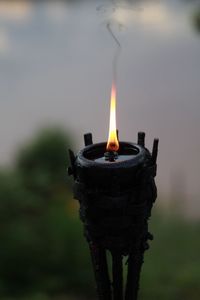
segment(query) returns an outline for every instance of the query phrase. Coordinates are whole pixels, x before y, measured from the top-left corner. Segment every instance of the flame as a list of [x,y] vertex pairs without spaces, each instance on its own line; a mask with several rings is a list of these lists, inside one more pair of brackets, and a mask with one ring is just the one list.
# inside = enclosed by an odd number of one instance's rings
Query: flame
[[106,149],[108,150],[106,151],[118,151],[119,147],[118,136],[117,137],[116,122],[116,87],[114,83],[112,85],[111,95],[110,110],[110,118],[109,131],[109,135]]

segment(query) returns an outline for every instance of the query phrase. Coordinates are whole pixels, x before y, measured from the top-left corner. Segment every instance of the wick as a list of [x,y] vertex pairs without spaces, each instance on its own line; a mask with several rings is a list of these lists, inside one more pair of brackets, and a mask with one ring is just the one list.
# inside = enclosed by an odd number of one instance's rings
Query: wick
[[114,151],[108,151],[104,153],[105,160],[111,162],[115,162],[115,161],[118,157],[118,153]]

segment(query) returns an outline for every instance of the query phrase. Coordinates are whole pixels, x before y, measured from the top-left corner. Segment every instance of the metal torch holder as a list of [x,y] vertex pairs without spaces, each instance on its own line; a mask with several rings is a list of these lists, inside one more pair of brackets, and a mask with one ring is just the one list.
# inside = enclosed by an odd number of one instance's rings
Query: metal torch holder
[[[138,144],[126,143],[120,142],[120,149],[125,152],[132,147],[137,153],[133,159],[121,163],[101,164],[96,163],[88,157],[94,156],[105,147],[105,143],[92,145],[92,135],[88,134],[84,135],[86,148],[80,151],[76,157],[70,149],[71,166],[69,169],[69,174],[74,176],[74,197],[80,202],[80,217],[83,223],[85,236],[88,241],[91,255],[96,282],[98,297],[99,300],[136,300],[138,295],[140,274],[145,250],[149,248],[148,240],[152,240],[153,236],[148,230],[148,220],[151,215],[152,206],[156,199],[157,195],[157,191],[154,179],[156,175],[156,164],[158,145],[158,140],[154,140],[153,149],[151,154],[145,147],[144,142],[145,134],[140,132],[138,135]],[[128,257],[127,263],[128,267],[125,294],[123,291],[123,259],[124,255]],[[112,280],[110,280],[107,258],[107,251],[111,252],[112,260]]]

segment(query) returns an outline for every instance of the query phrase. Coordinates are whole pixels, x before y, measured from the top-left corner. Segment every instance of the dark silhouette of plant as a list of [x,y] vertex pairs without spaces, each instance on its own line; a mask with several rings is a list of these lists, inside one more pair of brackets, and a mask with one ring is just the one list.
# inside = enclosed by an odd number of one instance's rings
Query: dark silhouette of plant
[[[64,295],[64,300],[70,293],[81,299],[92,297],[94,300],[94,282],[92,268],[86,243],[83,236],[81,223],[78,218],[78,208],[72,208],[76,202],[72,199],[66,170],[68,163],[67,150],[70,142],[64,131],[57,129],[48,129],[40,133],[18,153],[15,167],[12,171],[2,170],[0,174],[0,299],[5,300],[58,300],[60,296]],[[200,292],[199,284],[200,274],[200,245],[199,236],[200,226],[199,222],[184,221],[180,216],[174,216],[159,212],[157,216],[155,212],[151,224],[155,233],[155,240],[145,259],[145,267],[142,273],[141,289],[140,298],[145,300],[166,299],[176,300],[183,299],[198,300]]]
[[194,26],[197,32],[200,33],[200,10],[199,10],[195,12],[193,18],[193,20]]
[[25,186],[39,193],[49,193],[50,197],[55,189],[59,189],[66,188],[69,184],[69,180],[67,174],[67,167],[69,163],[68,157],[69,139],[66,135],[65,132],[59,129],[46,129],[39,133],[39,135],[34,139],[19,152],[17,159],[17,164],[16,168],[18,173],[21,175],[23,182]]

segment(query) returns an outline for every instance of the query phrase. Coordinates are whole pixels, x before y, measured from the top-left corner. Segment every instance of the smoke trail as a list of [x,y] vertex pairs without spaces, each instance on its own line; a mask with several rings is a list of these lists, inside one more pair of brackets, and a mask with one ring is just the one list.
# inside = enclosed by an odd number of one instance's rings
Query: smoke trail
[[[106,27],[108,31],[116,46],[116,50],[113,59],[112,67],[113,69],[113,83],[116,83],[117,77],[117,70],[119,61],[119,57],[121,52],[122,47],[120,42],[113,30],[113,25],[112,27],[113,22],[118,24],[120,28],[124,27],[124,25],[118,22],[114,17],[113,21],[112,19],[106,21]],[[134,3],[134,5],[128,4],[122,4],[121,1],[111,0],[110,0],[111,4],[111,16],[115,14],[118,10],[127,10],[132,11],[139,12],[143,9],[137,5],[139,4]],[[109,11],[109,8],[104,4],[100,4],[100,5],[96,7],[96,9],[97,11],[102,13],[105,14]]]
[[119,59],[119,58],[121,51],[121,45],[118,39],[114,33],[111,27],[111,23],[109,21],[106,26],[108,31],[116,45],[117,46],[116,49],[113,59],[113,64],[112,62],[113,70],[113,82],[116,83],[117,79],[117,70]]

